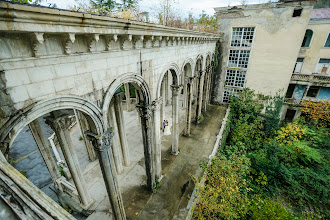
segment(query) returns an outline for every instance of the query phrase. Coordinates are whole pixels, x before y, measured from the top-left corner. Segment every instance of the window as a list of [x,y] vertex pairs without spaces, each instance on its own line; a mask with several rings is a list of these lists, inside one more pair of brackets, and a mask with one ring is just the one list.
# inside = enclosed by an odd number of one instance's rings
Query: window
[[302,44],[301,48],[302,47],[309,47],[310,45],[313,34],[313,31],[309,29],[307,30],[306,30],[305,34]]
[[240,89],[226,88],[224,89],[223,98],[223,102],[228,102],[230,101],[230,97],[233,95],[237,95],[238,92],[243,91]]
[[302,66],[303,64],[304,58],[297,58],[296,65],[295,63],[294,73],[300,73],[301,71]]
[[245,83],[246,73],[246,71],[232,70],[227,70],[226,79],[226,86],[240,87],[243,88]]
[[329,34],[325,43],[324,47],[330,47],[330,34]]
[[296,85],[294,84],[290,84],[287,91],[286,96],[286,98],[292,98]]
[[323,74],[327,74],[329,71],[330,63],[330,59],[322,59],[322,57],[319,61],[319,62],[316,67],[315,72],[316,73]]
[[231,43],[231,47],[251,47],[252,45],[253,38],[254,34],[254,27],[249,27],[245,28],[241,27],[236,27],[238,28],[233,28]]
[[306,96],[309,97],[316,98],[319,92],[320,88],[321,87],[315,86],[310,86],[309,90],[308,91]]
[[293,12],[292,18],[293,17],[297,17],[301,16],[302,10],[302,8],[295,8]]
[[228,67],[241,68],[247,68],[248,66],[249,56],[250,54],[250,50],[230,50],[229,58]]

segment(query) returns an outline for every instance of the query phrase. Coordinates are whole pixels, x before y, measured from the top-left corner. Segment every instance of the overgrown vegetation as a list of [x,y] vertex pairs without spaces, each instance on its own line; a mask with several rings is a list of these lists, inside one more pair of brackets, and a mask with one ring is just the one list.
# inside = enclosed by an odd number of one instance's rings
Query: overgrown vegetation
[[[255,94],[253,90],[245,89],[241,94],[232,97],[230,105],[231,111],[224,134],[228,134],[226,142],[222,144],[217,155],[210,166],[203,165],[202,167],[206,172],[205,186],[200,188],[198,192],[198,202],[196,206],[194,215],[196,219],[235,219],[239,218],[248,219],[330,219],[329,209],[330,201],[329,195],[330,183],[329,148],[330,144],[329,117],[322,117],[324,111],[314,105],[328,106],[330,104],[323,102],[303,105],[302,110],[306,116],[293,122],[286,123],[280,126],[279,114],[282,106],[282,98],[278,93],[273,97],[266,97]],[[325,115],[329,115],[328,109]],[[264,104],[268,105],[265,109]]]

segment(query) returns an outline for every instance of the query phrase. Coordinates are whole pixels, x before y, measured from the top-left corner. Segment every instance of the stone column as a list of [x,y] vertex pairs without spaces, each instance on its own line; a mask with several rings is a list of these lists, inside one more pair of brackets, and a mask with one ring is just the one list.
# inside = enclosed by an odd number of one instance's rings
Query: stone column
[[153,125],[154,135],[154,145],[153,143],[154,148],[153,153],[154,163],[155,177],[159,179],[160,179],[162,175],[161,160],[161,148],[160,141],[161,143],[160,134],[160,128],[159,130],[160,125],[158,123],[160,122],[159,117],[160,119],[160,107],[162,104],[162,100],[160,97],[160,99],[153,101],[152,105],[153,117],[154,127]]
[[207,100],[207,104],[210,104],[211,98],[212,82],[212,73],[213,75],[212,71],[212,67],[210,67],[208,75],[208,85]]
[[207,111],[207,105],[208,89],[208,81],[209,75],[208,70],[206,73],[205,71],[204,80],[203,96],[202,105],[202,111],[205,112]]
[[115,114],[118,130],[119,138],[122,152],[124,163],[125,166],[129,166],[131,162],[130,163],[130,158],[128,145],[126,133],[125,124],[122,107],[122,93],[118,93],[114,95],[114,106]]
[[178,155],[179,151],[178,149],[179,141],[179,96],[180,86],[174,85],[171,86],[172,92],[172,151],[171,153],[175,155]]
[[52,117],[48,117],[46,123],[50,125],[55,132],[57,137],[64,156],[72,177],[73,181],[78,192],[82,208],[86,210],[91,206],[94,202],[90,197],[88,193],[85,180],[82,172],[80,166],[78,159],[72,145],[71,139],[68,131],[69,123],[70,123],[68,119],[67,115],[58,115],[53,114]]
[[88,154],[90,160],[93,161],[96,159],[96,154],[93,147],[91,142],[90,141],[86,139],[86,134],[84,133],[90,129],[87,121],[85,117],[82,113],[77,110],[74,110],[75,116],[76,116],[76,120],[81,132],[81,134],[83,138],[84,143],[87,150]]
[[53,156],[47,140],[42,130],[38,120],[36,119],[29,124],[29,127],[35,141],[43,159],[46,165],[52,179],[55,184],[56,180],[61,177],[56,163]]
[[185,135],[186,136],[190,136],[191,122],[192,103],[193,96],[192,87],[191,82],[192,84],[193,77],[190,77],[188,82],[187,85],[187,101],[186,118]]
[[124,208],[121,194],[117,178],[116,170],[111,149],[110,149],[112,145],[113,141],[114,133],[110,128],[99,137],[95,134],[88,132],[88,137],[94,141],[95,151],[99,152],[98,153],[99,162],[101,169],[103,178],[107,191],[111,206],[115,219],[120,220],[126,220],[126,217]]
[[147,179],[147,186],[151,191],[155,180],[155,176],[153,166],[152,137],[151,116],[151,107],[141,103],[137,105],[136,106],[136,107],[139,113],[141,120],[141,125],[143,141],[144,149],[145,163]]
[[162,130],[163,128],[163,121],[165,120],[166,116],[165,112],[166,100],[165,95],[166,97],[165,92],[165,81],[163,80],[161,88],[161,96],[162,100],[161,105],[160,115],[161,113],[160,122],[160,126]]
[[204,81],[204,76],[205,76],[203,72],[201,72],[200,80],[199,84],[198,99],[198,109],[197,119],[198,121],[198,117],[201,115],[202,109],[203,95]]
[[117,172],[119,174],[123,172],[122,157],[121,155],[119,134],[118,130],[114,108],[114,104],[113,101],[112,101],[109,108],[110,108],[108,112],[109,112],[109,123],[112,128],[112,129],[114,132],[114,136],[113,141],[112,148],[111,148],[115,163]]
[[166,96],[166,105],[171,105],[172,100],[171,99],[171,87],[170,87],[172,79],[171,81],[171,79],[172,75],[171,75],[170,71],[167,71],[165,80]]
[[127,110],[128,112],[133,110],[133,109],[132,105],[133,106],[131,102],[130,96],[129,85],[127,82],[125,85],[124,83],[125,93],[126,100]]

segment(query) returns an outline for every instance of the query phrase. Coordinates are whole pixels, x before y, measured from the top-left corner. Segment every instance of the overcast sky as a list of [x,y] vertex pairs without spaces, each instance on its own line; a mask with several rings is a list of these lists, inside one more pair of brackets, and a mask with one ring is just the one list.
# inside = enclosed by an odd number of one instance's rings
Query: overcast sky
[[[194,16],[198,16],[203,10],[208,14],[212,15],[214,12],[213,8],[216,7],[225,7],[229,5],[230,3],[230,6],[239,5],[241,4],[242,0],[176,0],[177,4],[176,5],[177,8],[183,16],[188,15],[189,11],[193,12]],[[47,0],[43,2],[43,5],[47,5],[50,3],[54,3],[59,7],[57,8],[67,9],[69,5],[74,5],[75,1],[76,0]],[[140,5],[141,12],[142,11],[150,11],[153,6],[157,5],[158,0],[141,0],[139,5]],[[257,4],[261,3],[268,2],[268,0],[248,0],[246,1],[250,4]],[[89,0],[84,0],[87,1]]]

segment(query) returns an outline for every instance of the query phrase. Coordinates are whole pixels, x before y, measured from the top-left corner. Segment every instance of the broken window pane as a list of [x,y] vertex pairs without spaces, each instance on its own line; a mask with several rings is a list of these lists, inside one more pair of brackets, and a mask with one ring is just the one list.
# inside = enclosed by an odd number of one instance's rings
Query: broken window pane
[[254,27],[246,27],[248,28],[236,27],[238,28],[233,28],[231,43],[231,46],[234,47],[251,47],[252,45],[253,38],[254,34]]
[[234,70],[227,70],[226,79],[226,86],[240,87],[243,88],[245,84],[246,75],[246,71]]
[[316,98],[320,89],[320,87],[316,86],[311,86],[308,91],[307,93],[307,97],[311,97]]
[[238,93],[238,92],[242,91],[242,89],[226,88],[224,88],[223,98],[223,102],[228,102],[230,101],[230,97],[233,95],[237,95]]
[[250,50],[230,50],[228,65],[228,67],[241,68],[247,68],[248,66],[249,57],[250,53]]

